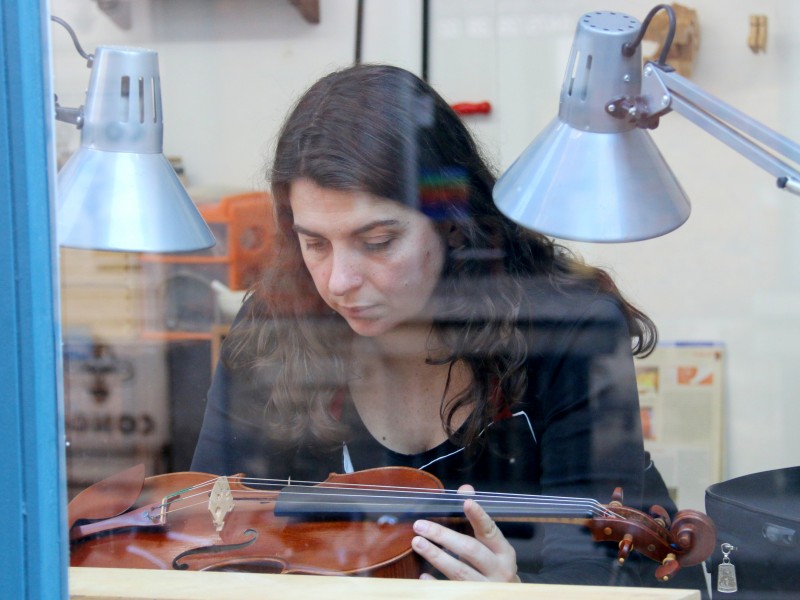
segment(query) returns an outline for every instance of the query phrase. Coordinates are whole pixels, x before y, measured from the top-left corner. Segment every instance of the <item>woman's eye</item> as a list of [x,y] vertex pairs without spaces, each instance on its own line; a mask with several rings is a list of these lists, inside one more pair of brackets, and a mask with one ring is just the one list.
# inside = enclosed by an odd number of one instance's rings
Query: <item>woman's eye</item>
[[324,241],[320,240],[310,239],[306,239],[304,242],[304,246],[307,251],[319,251],[323,250],[324,246],[325,246]]
[[378,251],[387,249],[393,241],[393,238],[383,238],[381,239],[369,240],[364,242],[364,247],[369,251]]

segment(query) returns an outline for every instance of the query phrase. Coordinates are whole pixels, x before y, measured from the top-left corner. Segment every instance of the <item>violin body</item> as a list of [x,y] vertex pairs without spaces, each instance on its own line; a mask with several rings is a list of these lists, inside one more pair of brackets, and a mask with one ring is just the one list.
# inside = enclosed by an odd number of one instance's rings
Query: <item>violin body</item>
[[[122,515],[100,520],[97,531],[81,527],[82,514],[96,513],[91,504],[105,506],[108,487],[120,489],[130,496],[135,486],[121,480],[121,486],[107,486],[92,502],[92,487],[85,490],[70,503],[70,564],[74,566],[204,570],[339,575],[365,575],[382,577],[415,578],[421,574],[421,561],[411,549],[412,523],[362,520],[314,521],[275,516],[274,509],[277,492],[258,491],[255,499],[251,499],[253,490],[235,482],[230,485],[236,507],[227,514],[221,530],[217,531],[208,507],[208,491],[197,493],[193,488],[215,480],[216,476],[200,473],[176,473],[150,477],[144,480],[141,491]],[[442,489],[437,479],[421,471],[388,468],[365,471],[348,475],[333,475],[320,485],[398,485],[419,488]],[[163,504],[167,508],[164,522],[148,523],[147,510],[154,516]],[[174,490],[188,490],[175,495]],[[129,479],[138,476],[131,472]]]

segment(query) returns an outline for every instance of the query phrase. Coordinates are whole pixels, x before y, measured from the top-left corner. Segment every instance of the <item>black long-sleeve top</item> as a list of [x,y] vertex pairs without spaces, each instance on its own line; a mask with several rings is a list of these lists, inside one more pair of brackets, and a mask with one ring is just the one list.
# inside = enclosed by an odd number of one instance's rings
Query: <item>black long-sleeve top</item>
[[[337,407],[352,432],[341,448],[322,451],[310,443],[288,449],[277,446],[264,429],[264,405],[270,391],[247,372],[219,366],[208,395],[204,421],[191,470],[219,474],[244,473],[253,477],[321,481],[330,474],[390,465],[422,468],[437,476],[448,490],[468,482],[478,490],[594,499],[607,504],[615,487],[623,487],[626,506],[640,508],[645,464],[636,380],[631,350],[631,336],[617,300],[588,290],[564,292],[534,282],[527,286],[527,301],[521,309],[518,325],[528,342],[528,387],[523,402],[502,414],[482,431],[481,443],[466,449],[447,441],[420,454],[405,455],[389,450],[370,435],[343,389]],[[522,580],[543,583],[641,585],[636,569],[616,566],[616,544],[593,542],[587,529],[565,524],[500,525],[515,547]]]

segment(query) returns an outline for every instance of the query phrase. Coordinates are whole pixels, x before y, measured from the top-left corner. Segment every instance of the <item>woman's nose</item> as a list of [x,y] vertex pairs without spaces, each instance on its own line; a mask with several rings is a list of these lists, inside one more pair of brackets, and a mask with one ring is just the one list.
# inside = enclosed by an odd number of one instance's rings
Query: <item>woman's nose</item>
[[363,278],[359,264],[358,257],[352,253],[345,250],[340,250],[333,253],[328,285],[330,293],[341,297],[350,291],[359,287],[363,282]]

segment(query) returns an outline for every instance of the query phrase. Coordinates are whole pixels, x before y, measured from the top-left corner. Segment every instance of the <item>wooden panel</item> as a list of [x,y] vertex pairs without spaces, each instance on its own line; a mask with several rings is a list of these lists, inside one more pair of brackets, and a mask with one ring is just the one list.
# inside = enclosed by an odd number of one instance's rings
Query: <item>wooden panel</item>
[[300,575],[267,575],[246,573],[192,572],[88,568],[71,567],[69,575],[70,599],[75,600],[128,600],[148,598],[154,600],[228,600],[232,598],[290,598],[294,600],[352,600],[356,598],[384,598],[389,599],[412,598],[416,600],[518,600],[535,598],[539,600],[634,600],[700,600],[699,591],[669,589],[629,588],[530,584],[511,584],[340,577],[331,577]]

